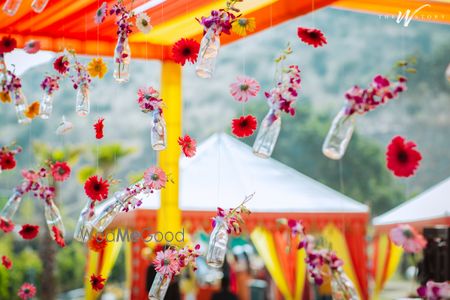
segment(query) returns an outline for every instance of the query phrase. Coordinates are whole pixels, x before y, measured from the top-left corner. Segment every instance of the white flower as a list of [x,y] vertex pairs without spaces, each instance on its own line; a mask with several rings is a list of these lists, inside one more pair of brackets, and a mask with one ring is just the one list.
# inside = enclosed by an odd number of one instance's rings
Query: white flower
[[137,16],[136,21],[136,25],[139,30],[143,33],[149,33],[152,28],[152,27],[150,23],[150,17],[145,13],[141,13]]

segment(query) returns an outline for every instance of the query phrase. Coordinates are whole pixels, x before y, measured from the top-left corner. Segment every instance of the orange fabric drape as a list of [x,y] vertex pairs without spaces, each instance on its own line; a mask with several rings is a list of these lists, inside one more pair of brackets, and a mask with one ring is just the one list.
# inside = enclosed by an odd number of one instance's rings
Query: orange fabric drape
[[344,233],[347,245],[357,278],[360,288],[362,295],[364,299],[368,299],[368,271],[366,251],[367,245],[365,238],[366,231],[364,226],[360,224],[354,224],[354,226],[344,231]]

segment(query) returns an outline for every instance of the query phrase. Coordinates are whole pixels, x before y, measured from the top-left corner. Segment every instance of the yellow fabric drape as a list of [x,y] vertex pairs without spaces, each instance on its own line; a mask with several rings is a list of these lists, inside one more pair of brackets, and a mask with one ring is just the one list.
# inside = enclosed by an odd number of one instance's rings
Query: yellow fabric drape
[[305,264],[306,253],[304,249],[300,249],[302,250],[297,251],[297,256],[296,277],[296,282],[295,299],[301,299],[303,295],[306,277],[306,262]]
[[344,235],[342,233],[337,227],[329,223],[322,232],[322,236],[327,242],[331,244],[332,249],[336,252],[336,254],[339,258],[343,260],[344,264],[343,269],[346,274],[353,283],[356,289],[360,299],[363,299],[362,296],[360,285],[355,273],[354,268]]
[[130,241],[126,241],[124,246],[125,250],[125,270],[126,274],[125,281],[125,285],[130,292],[131,292],[132,286],[132,242]]
[[[90,276],[94,274],[98,275],[98,271],[100,268],[100,273],[102,277],[107,279],[116,261],[120,251],[122,244],[121,240],[116,241],[114,238],[114,241],[108,242],[104,250],[103,254],[102,259],[100,253],[89,250],[88,257],[87,268],[87,272],[85,280],[85,288],[86,294],[85,299],[90,300],[95,300],[101,294],[93,290],[90,283]],[[106,240],[111,239],[112,234],[114,233],[113,237],[117,237],[118,228],[106,235]]]
[[273,236],[269,230],[260,227],[257,227],[250,235],[252,241],[256,249],[263,260],[276,285],[286,300],[294,300],[289,290],[287,281],[284,275],[276,252],[274,240]]

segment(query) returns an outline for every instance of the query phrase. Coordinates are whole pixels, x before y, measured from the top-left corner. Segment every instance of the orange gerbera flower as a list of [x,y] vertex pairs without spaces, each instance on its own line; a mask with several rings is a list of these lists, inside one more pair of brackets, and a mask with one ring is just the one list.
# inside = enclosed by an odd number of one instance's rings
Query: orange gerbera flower
[[97,234],[91,238],[88,244],[89,249],[90,249],[95,252],[99,252],[103,250],[107,245],[107,241],[105,237]]
[[24,113],[25,116],[31,119],[32,119],[39,115],[40,113],[40,104],[37,100],[27,107],[27,108]]
[[11,98],[8,92],[0,92],[0,101],[4,103],[9,103],[11,102]]

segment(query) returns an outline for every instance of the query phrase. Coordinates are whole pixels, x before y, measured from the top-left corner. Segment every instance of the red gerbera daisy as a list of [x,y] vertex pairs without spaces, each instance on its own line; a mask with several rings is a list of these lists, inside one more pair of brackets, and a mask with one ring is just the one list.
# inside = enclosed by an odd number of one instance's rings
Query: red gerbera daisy
[[3,232],[7,233],[13,231],[14,229],[14,225],[12,221],[4,219],[5,218],[0,217],[0,228]]
[[24,224],[26,225],[22,225],[22,227],[19,233],[22,237],[24,239],[29,240],[33,239],[38,235],[39,231],[39,226],[37,225]]
[[178,143],[182,148],[182,150],[185,156],[188,157],[192,157],[195,155],[196,151],[196,141],[189,136],[190,135],[186,135],[183,137],[179,137],[178,142]]
[[99,275],[92,274],[90,278],[90,282],[93,290],[97,291],[101,291],[104,287],[104,286],[106,279],[101,276],[103,275],[99,274]]
[[57,244],[61,247],[65,247],[65,241],[61,232],[58,227],[54,226],[52,227],[52,231],[54,235],[54,239]]
[[305,43],[314,46],[315,48],[319,46],[322,46],[328,42],[322,32],[318,29],[317,29],[298,27],[298,37]]
[[173,57],[174,61],[179,64],[181,64],[183,67],[187,60],[191,63],[195,63],[197,59],[199,50],[200,48],[200,44],[196,41],[193,39],[188,39],[182,38],[174,44],[172,49]]
[[68,72],[69,68],[69,62],[68,58],[64,55],[61,55],[54,61],[53,65],[55,70],[61,74],[65,74]]
[[15,168],[16,164],[15,158],[13,154],[8,152],[7,152],[0,154],[0,168],[3,170],[10,170]]
[[254,116],[250,115],[246,115],[248,116],[241,116],[240,118],[232,120],[232,133],[239,138],[251,136],[253,134],[257,127],[257,120]]
[[16,40],[10,36],[4,36],[0,41],[0,54],[8,53],[12,51],[16,48],[17,44]]
[[98,234],[91,238],[88,244],[88,246],[92,251],[97,252],[101,252],[107,245],[107,241],[105,236]]
[[418,167],[419,163],[422,158],[420,152],[415,149],[416,145],[413,141],[406,141],[402,136],[395,136],[392,140],[388,146],[386,154],[387,160],[387,168],[393,172],[395,176],[402,177],[409,177],[413,175]]
[[96,176],[91,176],[86,182],[84,186],[85,191],[87,196],[94,201],[101,201],[107,198],[108,196],[109,186],[109,182],[100,177]]
[[51,166],[51,173],[55,181],[65,181],[70,176],[71,170],[67,163],[65,162],[57,162]]
[[13,265],[11,260],[6,256],[2,256],[2,264],[5,268],[9,270],[10,269],[12,268],[12,264]]
[[102,139],[104,136],[103,131],[104,127],[103,120],[104,122],[104,118],[99,118],[96,123],[93,125],[96,133],[96,139]]

